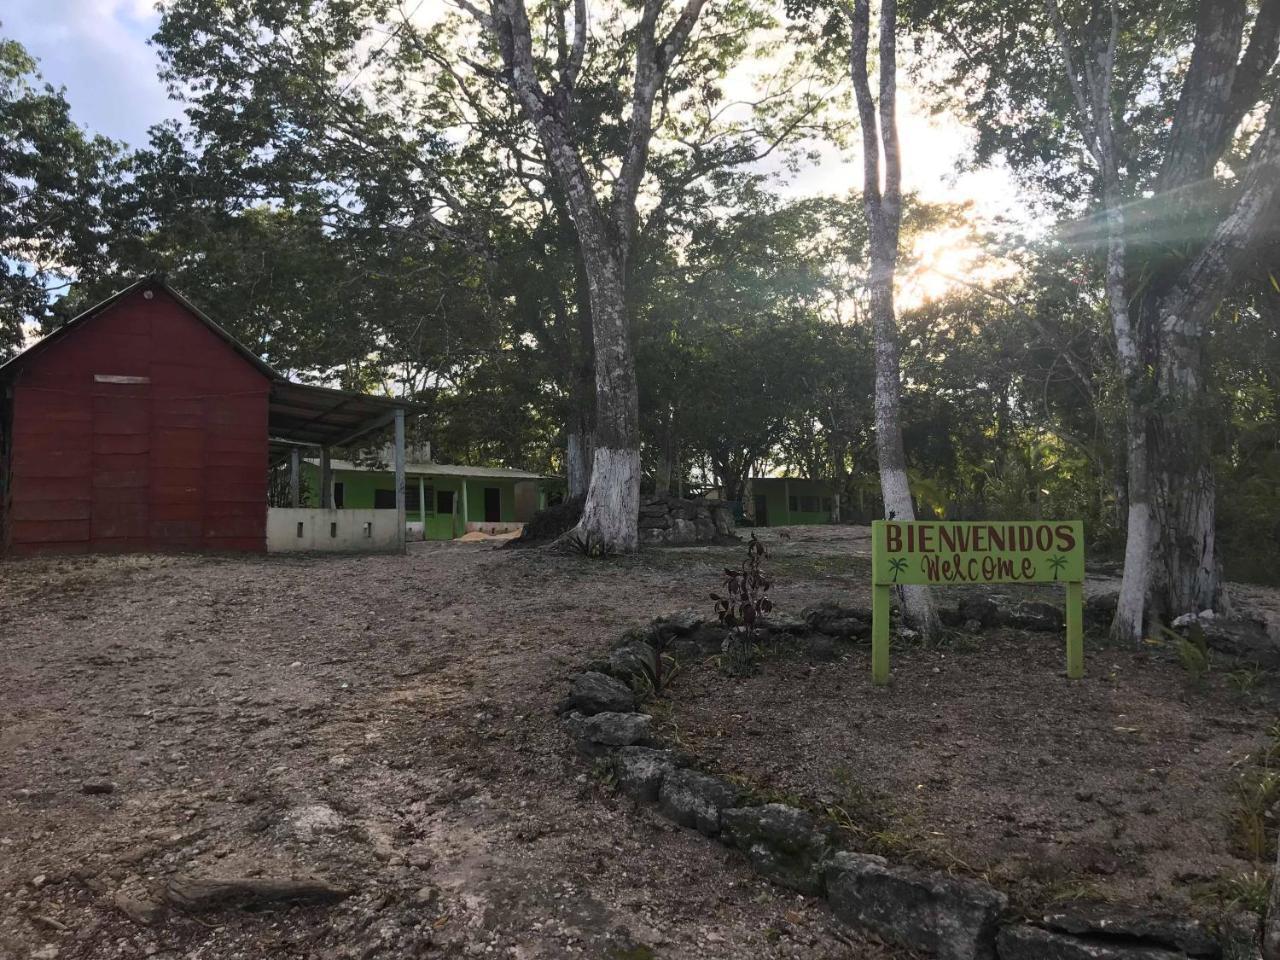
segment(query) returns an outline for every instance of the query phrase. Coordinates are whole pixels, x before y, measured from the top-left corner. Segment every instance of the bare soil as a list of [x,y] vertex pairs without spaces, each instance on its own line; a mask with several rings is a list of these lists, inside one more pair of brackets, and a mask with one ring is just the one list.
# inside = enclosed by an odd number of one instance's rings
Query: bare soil
[[[573,752],[551,711],[571,672],[625,629],[704,595],[719,556],[698,547],[606,562],[477,544],[420,544],[409,557],[105,557],[0,562],[0,958],[192,958],[480,956],[527,958],[869,958],[901,956],[848,935],[822,906],[762,882],[737,855],[614,796]],[[169,880],[188,877],[321,878],[355,892],[338,905],[154,913]]]
[[[450,543],[418,545],[409,557],[104,557],[0,562],[0,957],[319,958],[430,956],[645,958],[904,958],[841,929],[822,905],[763,883],[738,856],[615,796],[571,749],[551,711],[570,672],[602,652],[623,630],[670,611],[701,606],[731,548],[678,548],[603,562],[545,552]],[[1087,649],[1089,678],[1068,685],[1054,638],[1008,634],[961,647],[895,648],[895,684],[874,690],[864,647],[841,647],[838,660],[813,664],[802,652],[775,652],[754,678],[728,679],[712,664],[690,664],[658,709],[669,733],[725,771],[811,804],[855,806],[884,820],[881,840],[1006,880],[1032,875],[1076,883],[1082,875],[1110,895],[1184,896],[1189,877],[1240,869],[1224,838],[1232,775],[1265,740],[1278,697],[1270,677],[1242,693],[1217,672],[1195,688],[1164,653]],[[820,599],[866,602],[865,530],[796,530],[774,537],[775,602],[790,613]],[[173,878],[318,877],[353,891],[337,905],[155,911]]]
[[[1237,830],[1240,785],[1277,746],[1280,687],[1276,676],[1215,661],[1201,678],[1189,675],[1170,640],[1117,648],[1096,635],[1086,641],[1087,675],[1082,681],[1066,680],[1064,641],[1060,635],[999,629],[931,645],[894,643],[892,685],[882,690],[870,684],[870,645],[843,643],[817,657],[802,643],[769,646],[755,675],[730,679],[712,663],[685,670],[669,699],[668,730],[688,749],[772,795],[831,814],[873,849],[982,876],[1009,892],[1016,904],[1030,911],[1064,900],[1097,900],[1214,915],[1223,881],[1268,869],[1271,859],[1247,860]],[[785,610],[796,602],[785,576],[810,562],[824,569],[842,603],[869,605],[869,540],[855,528],[764,530],[782,586],[773,592]],[[1232,592],[1238,604],[1276,622],[1275,591],[1238,584]],[[1118,589],[1118,581],[1093,576],[1086,592]],[[1014,601],[1028,589],[993,587]],[[1038,598],[1061,600],[1061,590],[1045,587]],[[1279,803],[1265,817],[1273,835]]]

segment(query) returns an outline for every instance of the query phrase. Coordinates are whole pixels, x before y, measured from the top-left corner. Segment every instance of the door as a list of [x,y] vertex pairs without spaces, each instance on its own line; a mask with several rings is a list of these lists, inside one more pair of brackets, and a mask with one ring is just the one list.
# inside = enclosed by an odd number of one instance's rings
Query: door
[[767,503],[767,497],[761,493],[754,496],[754,521],[756,526],[769,526]]
[[496,523],[501,521],[501,505],[500,488],[486,487],[484,491],[484,516],[485,522]]
[[90,537],[96,549],[145,549],[149,541],[149,500],[151,444],[151,407],[147,378],[103,377],[95,377],[92,418],[93,427],[91,480],[92,494]]

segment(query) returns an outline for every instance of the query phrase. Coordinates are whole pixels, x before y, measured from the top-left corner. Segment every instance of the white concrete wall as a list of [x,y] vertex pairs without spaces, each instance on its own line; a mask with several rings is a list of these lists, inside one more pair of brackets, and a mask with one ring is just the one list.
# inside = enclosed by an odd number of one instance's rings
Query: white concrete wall
[[268,508],[267,527],[267,552],[323,551],[346,552],[396,552],[401,548],[396,522],[397,512],[393,510],[347,509],[277,508]]

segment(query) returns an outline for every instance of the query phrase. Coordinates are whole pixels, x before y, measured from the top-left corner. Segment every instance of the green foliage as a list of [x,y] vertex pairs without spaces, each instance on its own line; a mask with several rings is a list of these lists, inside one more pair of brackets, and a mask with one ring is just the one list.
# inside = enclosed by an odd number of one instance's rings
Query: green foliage
[[1173,641],[1180,664],[1194,682],[1202,682],[1211,667],[1211,656],[1203,628],[1197,623],[1192,623],[1182,633],[1166,628],[1160,628]]
[[1223,876],[1195,890],[1197,899],[1212,904],[1218,916],[1226,916],[1241,910],[1249,911],[1261,916],[1266,915],[1272,883],[1272,871],[1265,869],[1256,869],[1242,873]]
[[99,245],[109,229],[102,214],[104,199],[119,176],[118,144],[81,130],[70,118],[70,109],[63,92],[41,81],[34,60],[18,42],[0,37],[0,225],[0,361],[5,359],[24,345],[24,323],[41,323],[53,316],[53,296],[65,289],[74,275],[92,276],[105,268]]
[[1272,809],[1280,799],[1280,771],[1263,767],[1246,770],[1237,782],[1235,789],[1236,805],[1232,822],[1232,839],[1234,848],[1243,858],[1258,862],[1272,860],[1274,852],[1276,825],[1273,820]]

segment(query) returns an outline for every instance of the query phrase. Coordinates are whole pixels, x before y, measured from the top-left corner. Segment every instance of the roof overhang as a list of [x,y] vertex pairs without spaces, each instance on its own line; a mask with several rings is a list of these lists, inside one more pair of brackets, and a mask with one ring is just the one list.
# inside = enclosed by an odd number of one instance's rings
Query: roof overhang
[[347,446],[392,423],[398,409],[408,418],[426,411],[423,405],[395,398],[377,396],[298,383],[277,378],[272,383],[268,411],[268,432],[272,439],[318,447]]

